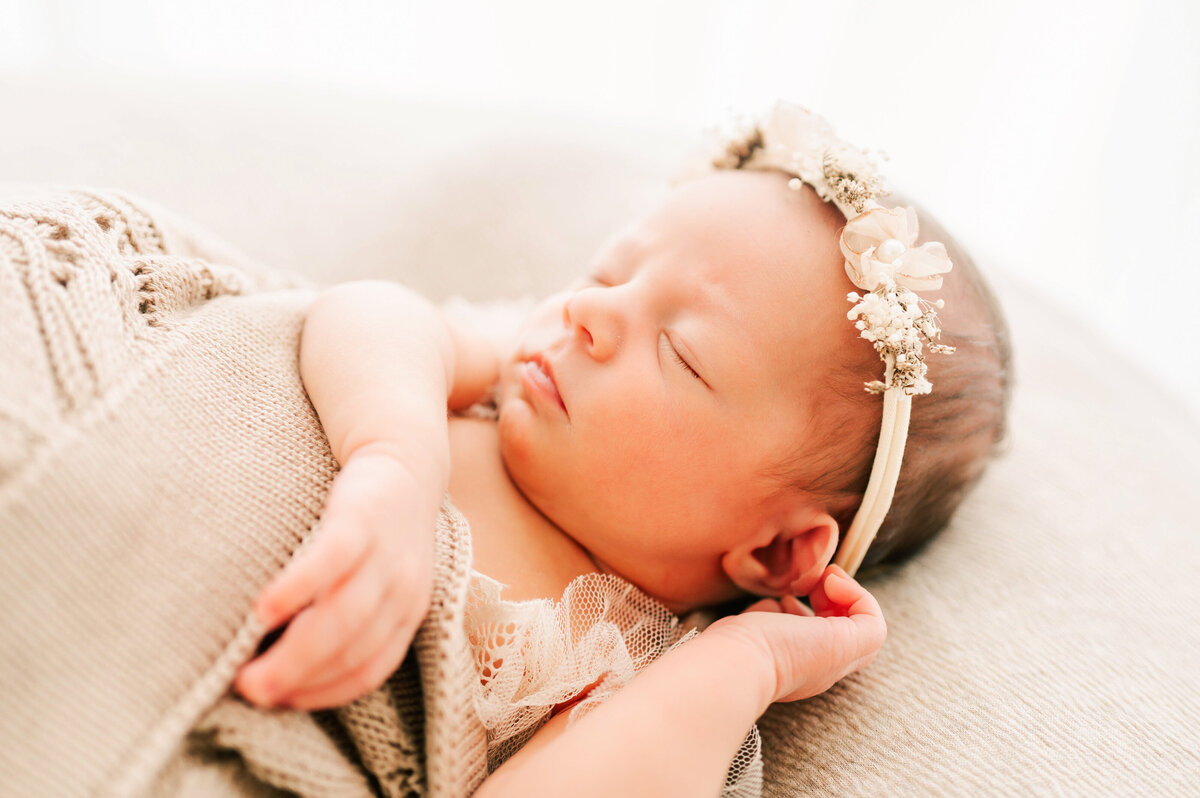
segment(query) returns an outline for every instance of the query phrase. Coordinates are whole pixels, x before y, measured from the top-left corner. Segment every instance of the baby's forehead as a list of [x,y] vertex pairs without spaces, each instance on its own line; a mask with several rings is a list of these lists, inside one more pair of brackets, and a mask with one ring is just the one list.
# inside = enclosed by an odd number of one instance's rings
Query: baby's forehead
[[854,288],[846,276],[838,238],[844,219],[836,209],[821,201],[811,189],[796,191],[787,186],[786,176],[772,173],[721,173],[679,188],[617,244],[616,251],[671,275],[686,289],[695,289],[694,305],[720,314],[720,330],[729,340],[716,343],[726,356],[752,360],[755,381],[791,387],[845,347],[862,343],[845,315],[849,307],[845,295]]
[[839,291],[843,282],[838,237],[845,220],[835,208],[819,199],[807,185],[793,191],[782,172],[718,172],[687,182],[666,195],[654,208],[611,238],[602,247],[597,257],[618,262],[635,262],[648,255],[688,258],[696,269],[739,269],[748,276],[765,265],[778,264],[800,279],[824,274]]
[[[845,321],[846,294],[854,288],[846,276],[838,238],[845,220],[834,207],[824,202],[807,186],[798,191],[788,187],[786,176],[774,173],[721,173],[682,187],[659,208],[633,238],[649,249],[657,242],[666,255],[677,255],[682,265],[693,269],[698,279],[720,287],[746,313],[758,316],[777,310],[775,321],[790,317],[811,333],[815,322]],[[838,328],[852,329],[848,323]]]

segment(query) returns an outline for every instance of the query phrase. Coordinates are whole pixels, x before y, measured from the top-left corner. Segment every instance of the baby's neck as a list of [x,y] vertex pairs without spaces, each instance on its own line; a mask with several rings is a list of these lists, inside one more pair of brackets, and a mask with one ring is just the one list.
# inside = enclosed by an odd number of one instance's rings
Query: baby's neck
[[507,600],[543,598],[558,600],[571,580],[582,574],[602,570],[586,550],[539,512],[512,483],[502,461],[496,424],[492,421],[453,417],[450,421],[450,439],[452,466],[449,491],[452,501],[470,522],[474,569],[509,586],[501,594]]

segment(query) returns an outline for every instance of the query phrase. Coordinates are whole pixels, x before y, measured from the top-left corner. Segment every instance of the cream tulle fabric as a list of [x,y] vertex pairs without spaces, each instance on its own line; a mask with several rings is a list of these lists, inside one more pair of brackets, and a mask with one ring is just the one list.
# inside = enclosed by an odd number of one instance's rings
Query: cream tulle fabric
[[[545,600],[507,601],[500,598],[502,583],[474,571],[465,616],[466,630],[480,676],[475,697],[476,710],[487,731],[489,772],[497,768],[523,745],[551,715],[556,707],[583,696],[570,710],[569,727],[618,690],[655,659],[698,634],[694,626],[686,624],[657,601],[617,576],[596,573],[580,575],[569,584],[560,601]],[[722,794],[723,798],[756,798],[762,794],[761,745],[757,727],[753,727],[731,765]]]

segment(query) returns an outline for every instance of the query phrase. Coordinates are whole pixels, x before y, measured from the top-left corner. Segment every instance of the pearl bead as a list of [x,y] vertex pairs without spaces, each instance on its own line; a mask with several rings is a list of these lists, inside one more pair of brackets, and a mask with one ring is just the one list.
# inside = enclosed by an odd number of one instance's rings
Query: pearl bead
[[898,240],[893,238],[889,238],[876,247],[875,254],[876,259],[885,263],[893,263],[905,253],[906,249],[903,243]]
[[802,187],[802,181],[798,178],[794,177],[789,180],[787,184],[790,189],[797,191]]

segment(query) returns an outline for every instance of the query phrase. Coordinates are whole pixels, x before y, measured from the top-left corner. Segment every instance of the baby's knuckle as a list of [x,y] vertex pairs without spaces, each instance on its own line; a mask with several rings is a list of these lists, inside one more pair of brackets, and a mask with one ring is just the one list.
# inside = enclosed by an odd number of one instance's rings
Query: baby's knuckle
[[428,568],[419,563],[408,560],[402,560],[397,563],[394,575],[399,584],[413,590],[427,589],[431,587],[431,575]]
[[424,615],[418,615],[412,607],[407,606],[400,609],[398,622],[389,640],[396,643],[402,640],[408,641],[414,637],[424,619]]
[[337,650],[333,657],[333,665],[336,670],[343,672],[352,673],[362,664],[353,656],[352,650],[348,647],[342,647]]
[[346,628],[372,615],[378,607],[380,591],[377,585],[363,585],[361,582],[359,586],[367,589],[357,589],[348,593],[339,604],[339,615],[343,624],[340,628]]
[[374,661],[369,667],[366,682],[366,690],[371,691],[381,688],[387,680],[394,668],[385,656],[381,656]]
[[364,695],[378,688],[382,682],[377,680],[370,666],[363,666],[352,673],[348,681],[352,688],[360,695]]
[[422,591],[418,590],[407,596],[404,605],[404,609],[406,620],[414,623],[418,623],[425,617],[431,605],[431,597],[428,591]]
[[358,546],[354,534],[346,530],[341,530],[339,534],[332,537],[327,541],[326,554],[330,560],[342,566],[347,566],[354,559]]

